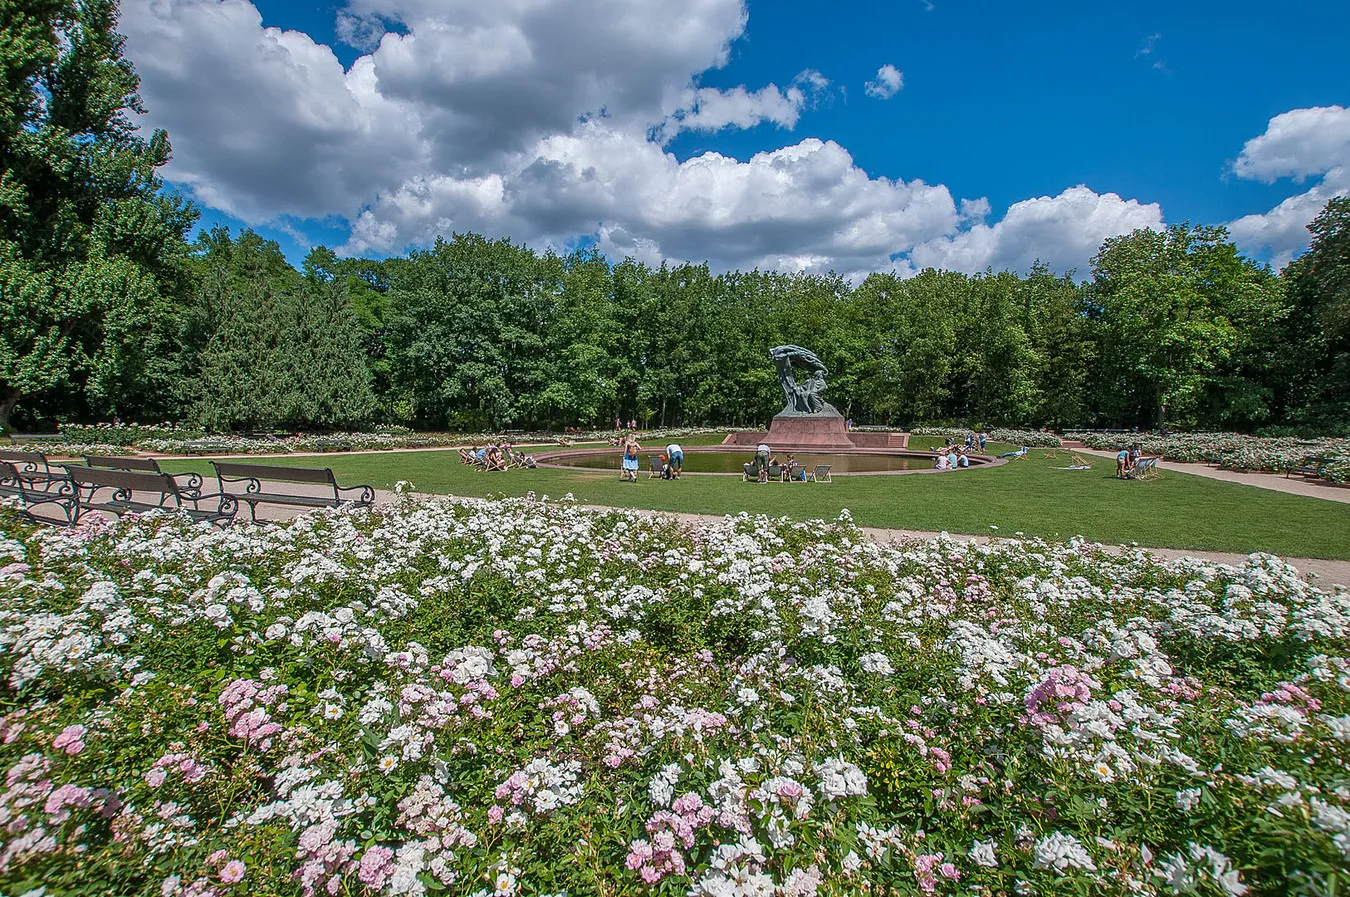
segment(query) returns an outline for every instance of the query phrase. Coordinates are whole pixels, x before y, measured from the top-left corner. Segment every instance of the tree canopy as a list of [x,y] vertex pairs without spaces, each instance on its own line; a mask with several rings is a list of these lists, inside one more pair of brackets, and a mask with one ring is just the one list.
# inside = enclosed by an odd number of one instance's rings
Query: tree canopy
[[164,313],[163,302],[184,286],[185,236],[196,215],[186,203],[163,191],[155,171],[169,159],[170,144],[164,131],[143,137],[128,116],[141,110],[136,73],[122,55],[123,38],[115,32],[115,0],[0,0],[0,168],[0,430],[21,398],[68,388],[87,412],[116,412],[151,388],[165,389],[168,377],[153,329]]
[[855,284],[835,275],[711,271],[705,263],[648,265],[583,251],[540,254],[504,239],[460,233],[396,259],[343,258],[326,247],[313,248],[298,271],[272,240],[216,227],[187,239],[196,211],[162,185],[157,173],[171,155],[167,134],[136,130],[138,77],[122,53],[114,0],[0,0],[0,417],[28,426],[111,417],[184,420],[215,430],[346,428],[377,422],[460,428],[591,426],[635,418],[655,425],[763,424],[782,404],[767,348],[787,342],[809,346],[830,366],[828,400],[858,422],[893,425],[942,420],[1037,426],[1190,426],[1350,432],[1350,199],[1333,199],[1311,226],[1312,248],[1280,274],[1240,254],[1224,229],[1183,224],[1110,238],[1099,248],[1086,281],[1036,265],[1029,273],[924,271],[910,278],[878,272]]

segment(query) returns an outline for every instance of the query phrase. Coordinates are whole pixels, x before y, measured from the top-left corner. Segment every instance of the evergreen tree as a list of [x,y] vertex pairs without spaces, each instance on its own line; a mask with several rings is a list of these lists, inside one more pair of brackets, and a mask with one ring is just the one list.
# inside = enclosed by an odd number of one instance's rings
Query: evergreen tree
[[365,361],[361,329],[343,282],[308,278],[285,309],[281,361],[283,397],[280,402],[282,420],[292,427],[318,426],[322,428],[355,427],[370,422],[376,403]]
[[280,422],[289,396],[287,366],[283,360],[282,306],[266,282],[256,282],[237,289],[225,269],[216,269],[203,288],[202,303],[217,310],[215,329],[206,342],[195,387],[194,421],[211,432],[271,428]]

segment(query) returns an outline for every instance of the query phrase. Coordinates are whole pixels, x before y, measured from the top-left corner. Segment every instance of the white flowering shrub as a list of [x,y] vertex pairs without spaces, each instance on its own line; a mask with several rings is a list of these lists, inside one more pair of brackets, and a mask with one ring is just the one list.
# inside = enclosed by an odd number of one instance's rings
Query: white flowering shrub
[[1350,597],[1311,587],[1276,557],[1254,556],[1240,567],[1112,554],[1079,541],[878,545],[851,525],[741,517],[693,532],[665,519],[522,501],[452,503],[406,499],[390,507],[311,513],[288,524],[218,530],[160,513],[62,531],[30,527],[0,508],[0,892],[45,895],[498,895],[1205,894],[1331,893],[1350,858]]
[[[1058,435],[1045,431],[1009,428],[994,428],[987,431],[990,440],[994,442],[1022,446],[1052,448],[1060,447],[1063,443]],[[952,437],[962,442],[972,433],[978,434],[981,430],[968,428],[940,426],[917,426],[912,429],[911,434],[918,436],[929,436]]]

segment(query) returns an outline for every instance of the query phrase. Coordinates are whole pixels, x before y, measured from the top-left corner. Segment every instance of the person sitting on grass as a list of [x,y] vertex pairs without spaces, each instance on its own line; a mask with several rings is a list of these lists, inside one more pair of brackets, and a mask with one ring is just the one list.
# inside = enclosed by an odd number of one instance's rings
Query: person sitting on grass
[[661,462],[662,466],[661,471],[661,478],[667,480],[672,480],[676,478],[677,474],[672,464],[668,455],[661,455]]

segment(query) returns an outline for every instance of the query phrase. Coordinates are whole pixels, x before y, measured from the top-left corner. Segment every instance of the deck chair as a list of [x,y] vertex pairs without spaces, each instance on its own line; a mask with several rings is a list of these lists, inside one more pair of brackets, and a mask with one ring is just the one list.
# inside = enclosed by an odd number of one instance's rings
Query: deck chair
[[1158,457],[1141,457],[1137,463],[1131,475],[1133,479],[1147,480],[1161,477],[1161,473],[1157,467]]
[[832,479],[830,473],[832,465],[825,465],[816,465],[814,474],[813,481],[819,483],[832,483]]
[[768,479],[774,481],[782,481],[783,477],[783,469],[781,465],[769,465],[767,472]]
[[748,482],[757,481],[757,470],[754,463],[750,462],[743,463],[743,482]]
[[649,456],[649,473],[648,478],[661,478],[663,470],[663,463],[660,456]]

